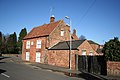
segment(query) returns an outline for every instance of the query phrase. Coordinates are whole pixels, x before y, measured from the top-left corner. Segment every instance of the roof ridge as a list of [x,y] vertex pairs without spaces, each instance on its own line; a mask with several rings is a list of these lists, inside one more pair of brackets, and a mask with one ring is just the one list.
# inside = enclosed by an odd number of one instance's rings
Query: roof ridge
[[58,24],[62,21],[64,20],[59,20],[57,21],[52,23],[46,24],[44,24],[40,26],[35,27],[22,39],[27,39],[37,37],[43,36],[47,36],[51,34],[50,33],[58,26]]
[[43,25],[40,25],[33,28],[44,27],[46,25],[48,25],[59,22],[59,21],[63,21],[62,20],[58,20],[58,21],[50,23],[46,23],[48,24],[44,23]]
[[[91,40],[89,40],[87,41],[91,44],[94,44],[101,45]],[[91,42],[92,42],[93,43],[91,43]]]

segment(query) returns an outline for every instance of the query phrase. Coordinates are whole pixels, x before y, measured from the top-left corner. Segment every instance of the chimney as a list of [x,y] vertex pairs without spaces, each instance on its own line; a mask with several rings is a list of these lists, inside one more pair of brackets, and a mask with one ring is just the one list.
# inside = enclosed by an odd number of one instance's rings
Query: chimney
[[53,14],[50,18],[50,23],[53,22],[54,22],[55,18]]
[[73,30],[73,35],[76,35],[76,29]]

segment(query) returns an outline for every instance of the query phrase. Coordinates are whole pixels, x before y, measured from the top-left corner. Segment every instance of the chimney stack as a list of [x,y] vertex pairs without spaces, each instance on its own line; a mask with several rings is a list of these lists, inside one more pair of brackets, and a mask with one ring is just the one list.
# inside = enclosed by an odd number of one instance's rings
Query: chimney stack
[[73,30],[73,35],[76,35],[76,29]]
[[54,22],[55,18],[53,14],[50,18],[50,23],[53,22]]

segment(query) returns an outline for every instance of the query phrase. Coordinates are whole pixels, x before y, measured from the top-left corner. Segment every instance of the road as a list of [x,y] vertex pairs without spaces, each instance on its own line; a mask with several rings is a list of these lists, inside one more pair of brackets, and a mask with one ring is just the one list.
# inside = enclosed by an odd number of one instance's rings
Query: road
[[64,73],[57,72],[53,72],[49,70],[42,69],[37,67],[25,64],[17,62],[14,62],[11,58],[8,58],[0,60],[0,80],[83,80],[85,79],[75,77],[71,77],[64,75]]

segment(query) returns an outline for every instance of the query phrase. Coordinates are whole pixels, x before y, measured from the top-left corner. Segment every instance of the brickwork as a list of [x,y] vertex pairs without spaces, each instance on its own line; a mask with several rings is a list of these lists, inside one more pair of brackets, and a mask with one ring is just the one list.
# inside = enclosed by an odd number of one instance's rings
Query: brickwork
[[[69,34],[70,34],[69,30],[69,26],[65,25],[65,24],[62,20],[61,23],[57,26],[59,27],[56,27],[54,31],[50,34],[49,39],[49,41],[50,45],[48,46],[52,46],[57,43],[61,41],[66,41],[70,40]],[[65,31],[64,32],[64,36],[61,36],[61,30]]]
[[[57,66],[69,68],[69,50],[50,50],[49,53],[48,60],[49,58],[48,63],[48,64]],[[72,52],[72,69],[75,70],[75,55],[77,52],[78,51],[74,50]]]
[[109,75],[120,76],[120,62],[114,62],[108,61],[107,64],[107,75]]
[[90,55],[89,54],[91,51],[94,57],[94,55],[98,55],[97,54],[88,42],[87,40],[85,41],[81,44],[82,45],[78,47],[79,51],[79,53],[78,51],[79,55],[82,55],[82,50],[86,50],[86,55]]
[[69,68],[69,51],[65,50],[51,50],[50,52],[49,50],[48,63],[48,64],[58,66]]
[[100,46],[95,44],[91,44],[92,47],[96,52],[97,50]]
[[[49,58],[48,62],[50,65],[54,65],[68,68],[69,66],[69,50],[50,50],[49,52],[49,56],[48,60]],[[98,52],[97,54],[88,42],[87,40],[83,42],[78,48],[78,50],[72,50],[72,69],[75,70],[76,66],[76,59],[75,55],[78,54],[78,55],[82,55],[82,50],[86,50],[86,55],[89,55],[90,51],[91,52],[94,54],[91,56],[98,55]]]
[[[45,43],[46,41],[46,37],[39,37],[41,38],[36,38],[27,40],[23,40],[23,44],[22,55],[22,59],[25,60],[26,56],[26,52],[30,52],[30,62],[35,62],[36,58],[36,52],[40,52],[41,56],[40,58],[41,60],[40,59],[41,63],[44,63],[45,61],[45,57],[47,56],[47,52],[45,47],[46,47]],[[37,49],[36,46],[36,42],[37,40],[41,40],[42,41],[41,48]],[[26,49],[26,42],[29,41],[30,41],[30,49]],[[32,42],[33,44],[34,45],[31,44]]]

